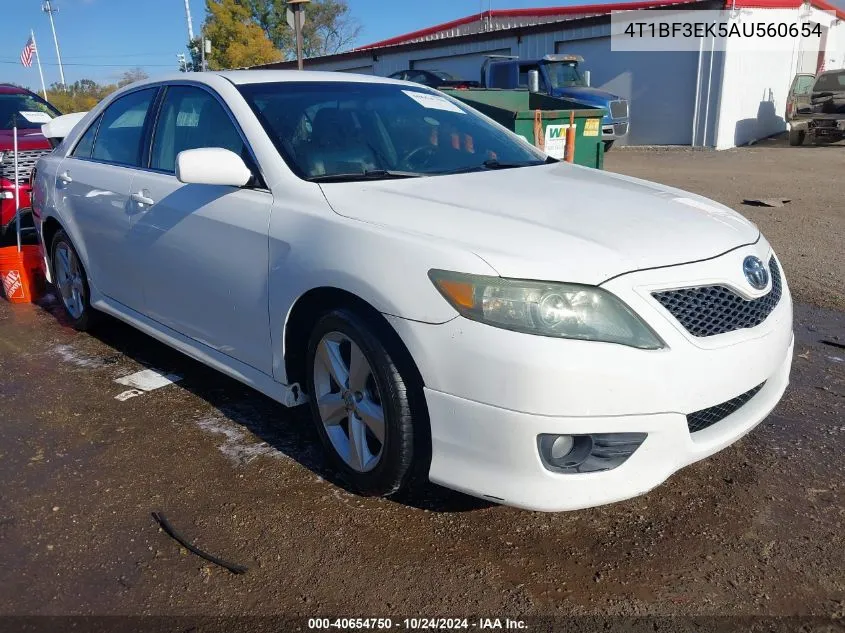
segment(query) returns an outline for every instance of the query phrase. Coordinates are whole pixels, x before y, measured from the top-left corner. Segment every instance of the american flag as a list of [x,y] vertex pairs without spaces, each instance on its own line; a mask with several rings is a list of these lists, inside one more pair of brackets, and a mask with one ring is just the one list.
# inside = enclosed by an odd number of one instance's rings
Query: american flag
[[31,67],[33,54],[37,53],[36,52],[36,47],[32,37],[30,37],[27,42],[20,56],[20,61],[24,67]]

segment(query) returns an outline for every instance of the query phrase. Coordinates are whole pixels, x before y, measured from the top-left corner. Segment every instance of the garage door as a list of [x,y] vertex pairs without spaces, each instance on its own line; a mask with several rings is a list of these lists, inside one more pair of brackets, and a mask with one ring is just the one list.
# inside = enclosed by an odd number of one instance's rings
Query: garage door
[[611,52],[609,36],[556,43],[556,52],[582,55],[584,59],[583,69],[591,70],[591,85],[628,99],[630,110],[630,131],[624,143],[634,145],[689,145],[692,141],[692,125],[695,102],[698,52],[677,52],[670,54],[662,52]]
[[487,55],[511,55],[510,47],[488,51],[459,55],[434,57],[412,60],[411,68],[415,69],[444,71],[460,79],[471,81],[476,81],[480,80],[481,68]]

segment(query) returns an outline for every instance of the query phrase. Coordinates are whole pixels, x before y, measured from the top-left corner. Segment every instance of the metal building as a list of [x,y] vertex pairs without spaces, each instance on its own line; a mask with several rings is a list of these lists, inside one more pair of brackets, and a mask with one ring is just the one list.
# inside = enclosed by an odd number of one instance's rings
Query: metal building
[[[742,145],[787,129],[784,119],[786,96],[795,73],[845,67],[845,13],[822,0],[726,0],[681,0],[661,0],[549,8],[488,11],[363,46],[347,52],[305,60],[305,69],[355,72],[386,76],[403,69],[443,70],[466,80],[477,80],[486,55],[514,55],[531,59],[551,53],[574,53],[585,57],[583,68],[591,73],[591,84],[630,100],[631,127],[626,144],[711,146],[721,149]],[[673,9],[682,18],[695,20],[694,12],[704,9],[731,9],[736,16],[765,13],[767,21],[791,24],[820,24],[821,38],[794,38],[775,52],[737,50],[728,42],[721,51],[712,39],[702,40],[698,52],[612,52],[610,40],[611,11]],[[292,68],[296,63],[284,62],[263,67]]]

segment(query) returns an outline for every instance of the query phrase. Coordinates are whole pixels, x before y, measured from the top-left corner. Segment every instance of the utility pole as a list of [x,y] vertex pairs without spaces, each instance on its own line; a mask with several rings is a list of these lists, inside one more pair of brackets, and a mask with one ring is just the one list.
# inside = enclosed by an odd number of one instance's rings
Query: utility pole
[[189,0],[184,0],[186,16],[187,18],[187,26],[188,30],[189,42],[193,42],[194,38],[194,34],[191,14]]
[[60,73],[61,85],[65,87],[65,79],[62,61],[61,59],[60,50],[55,28],[53,14],[59,10],[53,8],[50,0],[45,0],[42,6],[42,11],[48,14],[50,21],[53,36],[56,49]]
[[203,24],[201,31],[201,40],[200,44],[201,50],[201,68],[200,70],[204,72],[208,70],[207,61],[207,55],[211,53],[211,41],[205,38],[205,25]]
[[31,29],[31,37],[36,58],[41,82],[43,96],[46,102],[47,98],[47,93],[45,85],[43,72],[41,62],[40,56],[40,52],[36,43],[34,34],[34,30]]
[[[304,11],[304,5],[310,2],[310,0],[288,0],[289,9],[288,20],[289,25],[294,28],[295,32],[297,53],[297,62],[299,70],[303,70],[302,31],[305,16]],[[291,15],[293,24],[291,25]]]

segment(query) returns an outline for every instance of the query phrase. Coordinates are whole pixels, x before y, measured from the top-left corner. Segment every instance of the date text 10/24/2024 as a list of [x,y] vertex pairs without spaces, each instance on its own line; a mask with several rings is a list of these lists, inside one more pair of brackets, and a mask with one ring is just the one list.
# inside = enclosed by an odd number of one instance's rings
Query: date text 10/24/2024
[[308,618],[308,630],[337,630],[344,631],[367,630],[391,630],[395,629],[412,631],[423,630],[527,630],[527,625],[523,620],[504,618],[404,618],[400,620],[394,620],[390,618]]

